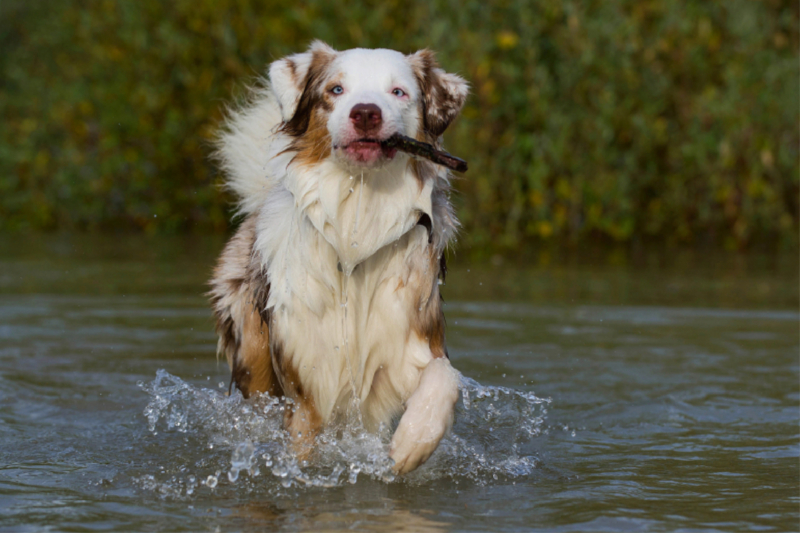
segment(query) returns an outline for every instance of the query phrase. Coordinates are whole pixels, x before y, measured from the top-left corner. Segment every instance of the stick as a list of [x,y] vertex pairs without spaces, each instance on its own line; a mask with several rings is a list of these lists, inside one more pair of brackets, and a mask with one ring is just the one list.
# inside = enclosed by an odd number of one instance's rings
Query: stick
[[469,169],[467,162],[444,151],[435,149],[431,144],[415,140],[415,139],[400,134],[396,134],[391,137],[382,143],[386,148],[394,148],[407,153],[425,158],[435,163],[459,172],[465,172]]

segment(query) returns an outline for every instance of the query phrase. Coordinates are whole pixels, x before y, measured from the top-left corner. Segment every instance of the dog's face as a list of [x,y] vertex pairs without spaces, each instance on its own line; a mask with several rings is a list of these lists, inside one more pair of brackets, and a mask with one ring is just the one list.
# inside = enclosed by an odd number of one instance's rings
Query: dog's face
[[464,79],[439,69],[432,53],[426,50],[407,56],[395,51],[359,49],[338,52],[320,42],[314,42],[307,52],[290,56],[275,62],[270,66],[270,85],[279,103],[283,120],[283,131],[294,138],[292,149],[297,151],[301,162],[313,163],[331,157],[345,166],[378,167],[395,157],[396,150],[383,147],[381,143],[396,133],[425,140],[433,140],[440,136],[460,111],[467,96],[468,86]]

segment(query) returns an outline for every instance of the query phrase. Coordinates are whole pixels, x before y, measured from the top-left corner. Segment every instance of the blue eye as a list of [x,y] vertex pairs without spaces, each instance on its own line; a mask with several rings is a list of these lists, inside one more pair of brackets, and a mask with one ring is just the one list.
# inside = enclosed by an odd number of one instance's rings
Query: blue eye
[[398,97],[402,97],[406,95],[406,94],[403,90],[399,88],[396,88],[392,90],[392,94],[393,94]]
[[343,93],[343,88],[340,86],[338,85],[334,87],[329,91],[336,95],[339,95]]

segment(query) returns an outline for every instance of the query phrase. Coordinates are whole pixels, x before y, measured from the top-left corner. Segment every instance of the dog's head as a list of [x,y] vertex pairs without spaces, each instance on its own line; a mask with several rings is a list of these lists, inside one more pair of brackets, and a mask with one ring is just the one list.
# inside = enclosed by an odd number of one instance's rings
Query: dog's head
[[434,140],[440,136],[461,110],[468,92],[468,85],[460,76],[447,73],[438,67],[432,52],[425,50],[407,56],[392,50],[355,49],[339,52],[318,41],[313,43],[307,52],[290,56],[272,63],[269,69],[270,85],[280,106],[283,122],[282,131],[295,139],[291,145],[303,162],[317,162],[330,156],[347,166],[377,167],[394,158],[396,151],[382,146],[381,142],[398,133],[422,139]]

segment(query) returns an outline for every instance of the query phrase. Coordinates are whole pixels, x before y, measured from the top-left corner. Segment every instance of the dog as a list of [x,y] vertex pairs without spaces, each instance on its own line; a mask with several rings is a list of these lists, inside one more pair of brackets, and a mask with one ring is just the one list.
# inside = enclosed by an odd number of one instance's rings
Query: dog
[[226,356],[234,384],[246,398],[260,392],[292,399],[293,409],[286,411],[284,423],[299,457],[307,457],[319,432],[354,409],[369,431],[386,434],[399,417],[388,451],[397,474],[409,473],[428,459],[452,424],[460,374],[451,367],[445,341],[445,323],[439,286],[446,274],[445,250],[460,227],[449,199],[451,175],[446,169],[380,144],[396,132],[440,147],[442,134],[461,111],[468,93],[467,81],[438,67],[434,54],[426,49],[409,55],[386,49],[354,49],[340,52],[317,40],[306,51],[275,61],[269,67],[268,78],[242,107],[232,110],[218,140],[217,155],[228,186],[239,199],[238,211],[243,221],[224,249],[212,276],[210,294],[218,337],[218,356]]

